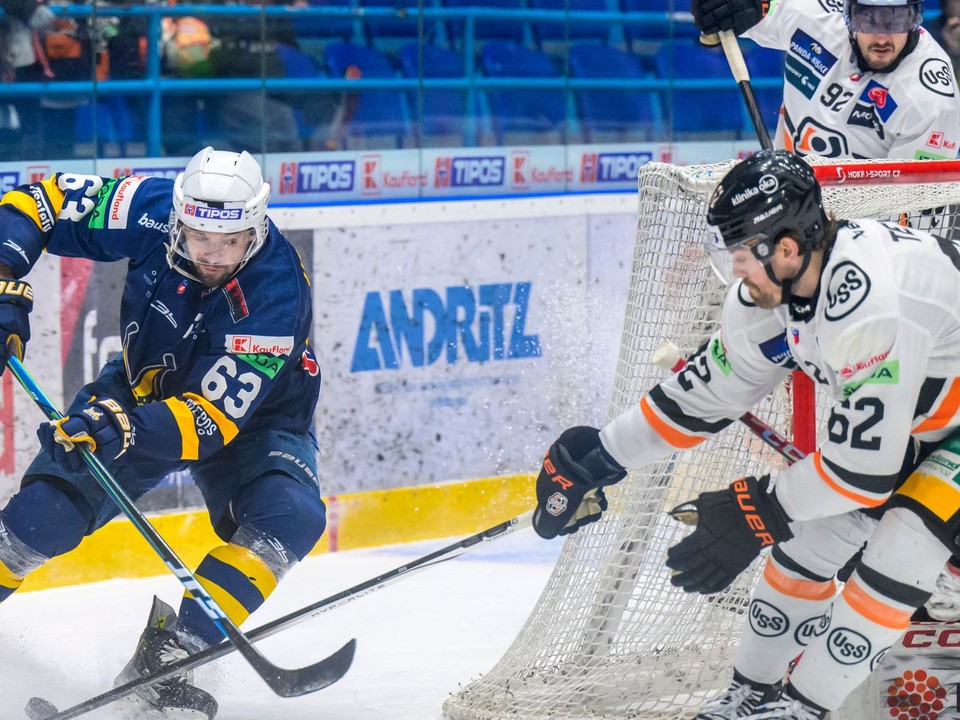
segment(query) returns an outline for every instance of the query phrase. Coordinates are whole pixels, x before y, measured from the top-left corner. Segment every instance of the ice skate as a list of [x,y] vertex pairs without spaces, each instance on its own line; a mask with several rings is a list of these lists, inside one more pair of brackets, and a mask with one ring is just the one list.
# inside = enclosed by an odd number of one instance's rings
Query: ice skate
[[[145,687],[132,694],[122,702],[124,714],[128,716],[153,720],[213,720],[219,707],[212,695],[191,684],[193,673],[184,673]],[[119,685],[147,674],[159,671],[168,665],[189,656],[188,644],[177,632],[177,616],[172,608],[155,597],[146,628],[141,636],[134,656],[117,677],[114,685]]]
[[775,700],[780,697],[780,685],[774,685],[756,684],[752,683],[735,672],[733,681],[728,689],[722,694],[713,699],[702,708],[694,720],[734,720],[738,718],[751,717],[750,713],[763,703]]

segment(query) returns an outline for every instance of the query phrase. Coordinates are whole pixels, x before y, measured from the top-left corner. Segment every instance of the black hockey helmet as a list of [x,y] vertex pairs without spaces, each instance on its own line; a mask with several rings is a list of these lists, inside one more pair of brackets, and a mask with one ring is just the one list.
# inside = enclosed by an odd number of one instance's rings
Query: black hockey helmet
[[[785,150],[763,150],[739,163],[727,173],[711,196],[707,214],[708,234],[705,244],[713,268],[720,278],[728,283],[733,280],[736,251],[747,248],[754,259],[767,267],[776,242],[788,232],[798,241],[807,258],[823,239],[828,222],[822,203],[821,188],[810,166],[799,157]],[[767,273],[776,281],[768,266]]]

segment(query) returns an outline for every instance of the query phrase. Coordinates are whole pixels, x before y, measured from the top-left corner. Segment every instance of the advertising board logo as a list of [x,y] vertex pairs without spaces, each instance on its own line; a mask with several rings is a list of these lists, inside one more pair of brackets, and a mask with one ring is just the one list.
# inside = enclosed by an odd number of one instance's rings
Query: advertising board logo
[[178,175],[183,172],[183,168],[154,168],[146,167],[144,168],[123,168],[117,177],[125,175],[141,175],[145,177],[162,177],[168,180],[176,180]]
[[16,171],[11,171],[7,172],[0,172],[0,192],[6,192],[15,188],[20,185],[20,173]]
[[348,192],[354,190],[355,160],[342,160],[340,161],[327,161],[287,163],[295,167],[281,170],[281,184],[285,183],[284,178],[291,169],[295,178],[295,193]]
[[52,174],[50,166],[28,166],[26,174],[27,182],[32,183],[40,182]]
[[527,173],[529,164],[529,151],[513,151],[511,154],[511,162],[512,174],[511,183],[514,188],[525,188],[529,186],[529,182]]
[[652,161],[653,157],[651,152],[636,152],[632,153],[582,153],[580,167],[580,179],[581,183],[633,182],[637,181],[639,170],[642,166]]
[[362,173],[362,194],[367,195],[378,195],[381,193],[380,180],[380,167],[381,157],[378,153],[374,155],[364,155],[360,157],[360,162]]
[[483,284],[478,287],[456,285],[439,291],[432,288],[417,288],[406,296],[400,289],[386,292],[370,291],[365,296],[351,364],[351,372],[400,369],[406,359],[414,368],[436,364],[443,357],[450,366],[460,362],[477,363],[541,357],[540,336],[525,332],[532,287],[530,282]]
[[505,180],[506,168],[506,160],[504,156],[461,157],[454,156],[449,157],[438,157],[435,162],[434,187],[441,188],[474,187],[487,187],[502,186]]
[[295,194],[297,191],[297,177],[298,171],[297,169],[298,163],[294,162],[286,162],[281,163],[278,190],[280,194]]

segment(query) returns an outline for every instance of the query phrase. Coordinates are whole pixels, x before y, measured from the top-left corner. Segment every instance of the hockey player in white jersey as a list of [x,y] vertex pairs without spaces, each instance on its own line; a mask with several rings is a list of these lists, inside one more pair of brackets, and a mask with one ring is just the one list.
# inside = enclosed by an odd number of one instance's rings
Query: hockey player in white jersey
[[[705,493],[673,510],[673,515],[697,528],[667,552],[672,583],[688,592],[715,593],[727,587],[766,548],[773,546],[748,611],[730,689],[701,711],[700,720],[749,717],[812,720],[838,708],[909,625],[912,613],[929,598],[942,567],[957,547],[960,512],[960,246],[899,224],[870,220],[838,221],[824,214],[819,186],[808,164],[789,152],[771,149],[744,160],[727,174],[711,198],[707,218],[711,231],[707,244],[715,270],[732,284],[723,305],[720,329],[688,362],[686,369],[656,386],[600,431],[586,427],[568,428],[548,450],[538,480],[534,527],[543,538],[571,532],[598,518],[606,506],[602,488],[625,477],[625,468],[642,466],[694,446],[724,428],[776,388],[793,368],[801,368],[834,398],[826,436],[818,450],[774,477],[742,477],[725,490]],[[835,575],[866,543],[863,554],[838,596]],[[803,654],[786,681],[790,662]]]
[[692,0],[691,9],[701,31],[708,35],[728,29],[768,47],[786,50],[783,99],[774,145],[804,155],[834,157],[922,159],[955,159],[960,141],[960,103],[949,56],[921,26],[923,0],[697,0]]

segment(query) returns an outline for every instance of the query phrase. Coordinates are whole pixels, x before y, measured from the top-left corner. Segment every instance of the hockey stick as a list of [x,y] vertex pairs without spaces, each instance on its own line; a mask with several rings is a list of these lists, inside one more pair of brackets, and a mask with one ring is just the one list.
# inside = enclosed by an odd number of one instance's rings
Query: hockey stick
[[720,42],[732,74],[739,87],[760,144],[765,151],[773,147],[772,142],[762,116],[751,84],[748,70],[736,36],[732,31],[726,30],[719,33]]
[[[789,440],[752,412],[748,411],[738,418],[740,422],[747,426],[755,435],[784,458],[789,465],[804,458],[806,454]],[[657,366],[676,373],[682,370],[686,364],[677,345],[670,341],[665,341],[655,350],[651,360]]]
[[[114,501],[178,579],[211,620],[276,694],[285,697],[299,696],[321,689],[339,680],[348,670],[352,662],[356,642],[353,638],[334,654],[310,666],[294,669],[286,669],[273,665],[253,647],[250,641],[229,618],[187,567],[134,504],[112,475],[96,456],[79,445],[74,452],[79,452],[88,469],[104,490]],[[63,416],[52,404],[16,356],[10,355],[7,364],[14,376],[50,420],[60,420]]]
[[[487,541],[497,540],[516,531],[530,527],[533,512],[531,511],[484,530],[303,608],[299,609],[250,631],[248,638],[252,641],[258,641],[296,624],[357,599],[422,569],[453,559]],[[61,712],[57,712],[50,702],[37,698],[31,699],[26,712],[32,720],[65,720],[83,715],[128,695],[139,689],[216,660],[233,652],[236,648],[228,644],[221,644],[209,648],[174,663],[156,673],[133,680]],[[47,708],[45,713],[37,712],[41,708]]]

